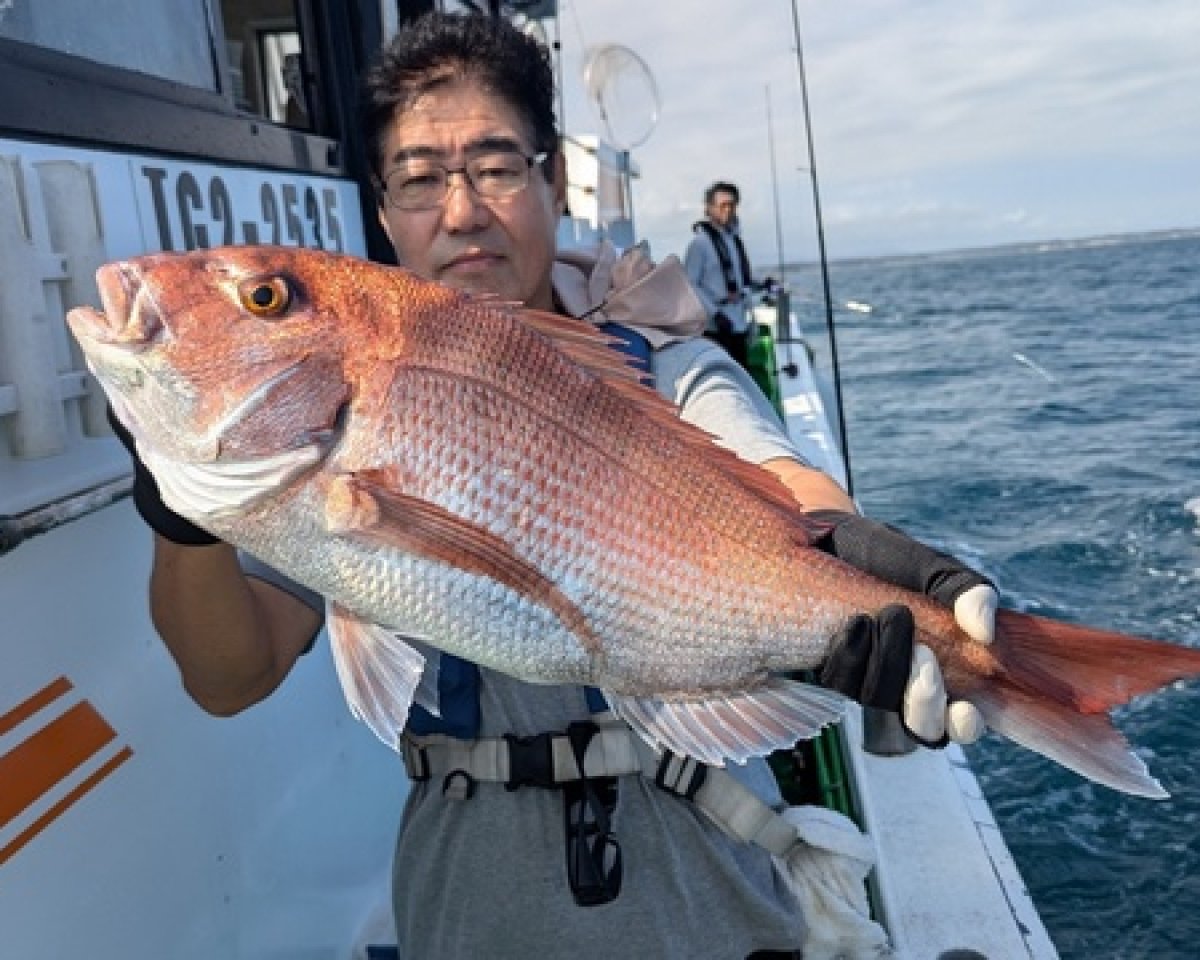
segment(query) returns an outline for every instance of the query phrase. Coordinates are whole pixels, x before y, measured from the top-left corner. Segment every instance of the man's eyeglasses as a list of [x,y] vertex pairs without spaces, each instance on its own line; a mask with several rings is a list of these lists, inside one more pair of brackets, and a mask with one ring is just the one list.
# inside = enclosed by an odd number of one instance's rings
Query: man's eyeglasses
[[530,157],[515,151],[501,151],[479,155],[460,168],[450,169],[436,162],[421,158],[413,159],[391,171],[383,181],[382,193],[388,204],[401,210],[414,211],[433,209],[442,204],[449,191],[449,179],[452,174],[461,174],[476,194],[482,198],[497,199],[513,195],[528,187],[531,168],[536,164],[542,164],[549,155],[545,151]]

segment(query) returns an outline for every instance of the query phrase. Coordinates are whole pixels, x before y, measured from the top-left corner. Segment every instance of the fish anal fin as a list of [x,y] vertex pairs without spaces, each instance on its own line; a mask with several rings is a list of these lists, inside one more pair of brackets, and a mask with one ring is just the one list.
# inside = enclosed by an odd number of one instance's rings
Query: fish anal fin
[[484,528],[433,503],[405,495],[389,487],[384,471],[364,471],[337,477],[330,483],[326,520],[331,530],[381,543],[389,547],[500,582],[535,603],[551,610],[588,650],[598,650],[600,642],[579,607],[535,567],[516,554],[504,540]]
[[772,678],[761,686],[744,692],[716,692],[707,698],[693,697],[676,699],[625,696],[605,690],[605,695],[614,712],[626,720],[637,733],[654,746],[716,766],[722,766],[727,758],[741,763],[816,736],[823,727],[840,719],[847,701],[832,691],[784,678]]
[[352,713],[368,725],[383,742],[395,750],[399,750],[401,736],[414,696],[422,686],[425,658],[401,637],[387,629],[359,618],[339,606],[330,604],[327,613],[327,625],[337,673]]

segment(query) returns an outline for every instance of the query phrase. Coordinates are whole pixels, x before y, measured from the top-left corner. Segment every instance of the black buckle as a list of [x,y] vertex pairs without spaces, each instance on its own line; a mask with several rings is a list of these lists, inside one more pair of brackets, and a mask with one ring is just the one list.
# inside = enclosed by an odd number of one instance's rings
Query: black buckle
[[[704,783],[709,768],[703,763],[687,756],[680,756],[664,750],[655,777],[655,784],[662,789],[680,796],[689,801],[694,801],[696,794]],[[680,761],[680,766],[673,782],[668,783],[667,778],[671,764],[676,760]]]
[[431,772],[428,754],[425,748],[411,741],[406,739],[406,760],[410,760],[416,769],[408,769],[409,778],[414,782],[421,782],[428,781],[431,777]]
[[507,733],[504,738],[508,745],[509,765],[509,778],[505,783],[506,790],[513,791],[524,786],[531,786],[549,789],[558,787],[554,779],[552,740],[552,733],[542,733],[532,736],[522,737]]

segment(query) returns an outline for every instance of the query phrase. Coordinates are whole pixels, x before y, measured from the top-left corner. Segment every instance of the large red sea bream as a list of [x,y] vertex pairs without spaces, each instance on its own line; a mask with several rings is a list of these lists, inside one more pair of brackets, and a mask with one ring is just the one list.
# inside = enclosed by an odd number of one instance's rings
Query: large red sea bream
[[1166,795],[1106,717],[1108,709],[1175,679],[1200,672],[1200,651],[1001,610],[991,646],[971,642],[940,605],[870,577],[809,546],[815,529],[774,475],[735,458],[677,415],[588,324],[454,292],[397,268],[296,248],[229,248],[148,256],[104,266],[98,273],[104,309],[76,308],[68,317],[73,333],[172,509],[328,598],[330,634],[345,692],[354,711],[394,747],[414,698],[436,710],[422,657],[406,636],[530,682],[594,685],[649,742],[708,761],[743,760],[812,735],[841,712],[840,697],[784,676],[821,663],[837,628],[852,614],[903,601],[915,614],[920,640],[937,652],[952,696],[972,700],[994,730],[1112,788],[1148,796]]

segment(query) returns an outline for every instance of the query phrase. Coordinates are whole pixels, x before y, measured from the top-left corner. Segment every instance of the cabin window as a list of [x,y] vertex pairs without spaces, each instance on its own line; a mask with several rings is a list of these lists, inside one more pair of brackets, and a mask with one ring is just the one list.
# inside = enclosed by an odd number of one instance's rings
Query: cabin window
[[126,0],[120,3],[95,4],[94,0],[0,0],[0,37],[48,48],[93,61],[209,90],[218,90],[210,49],[210,27],[206,0]]
[[303,40],[297,0],[147,0],[135,0],[99,5],[92,0],[0,0],[0,37],[50,49],[100,63],[223,94],[239,111],[299,130],[314,131],[310,61],[313,57]]
[[303,130],[313,130],[310,83],[296,1],[292,0],[222,0],[219,4],[224,35],[224,47],[234,104],[240,111],[256,115],[276,123]]

